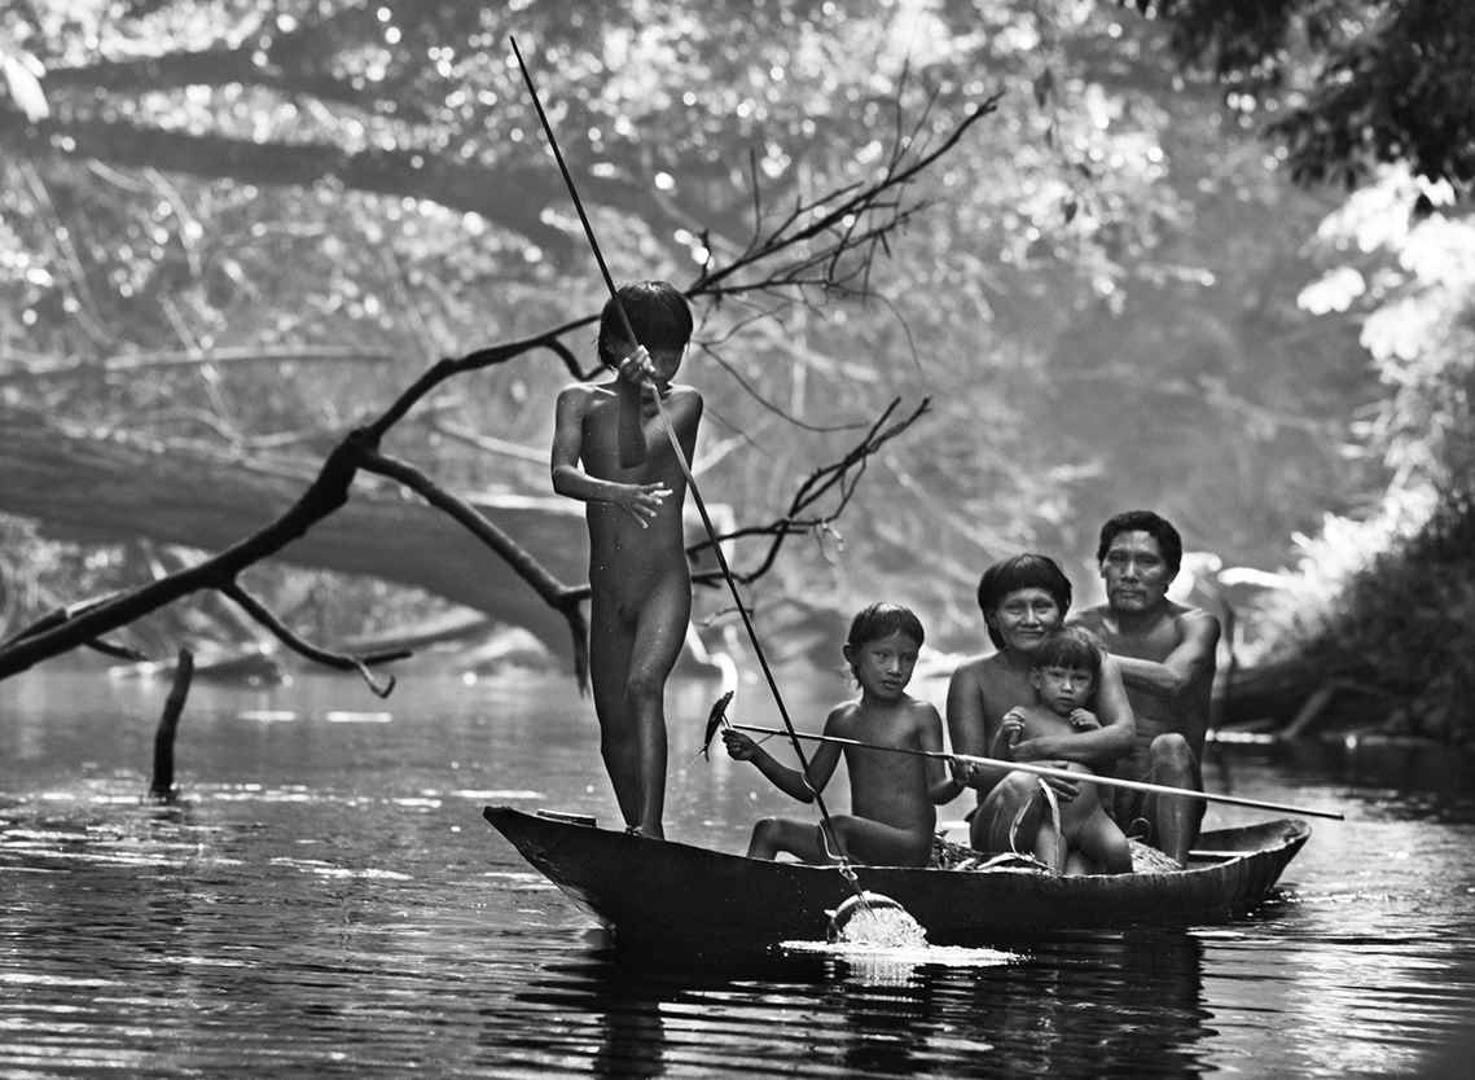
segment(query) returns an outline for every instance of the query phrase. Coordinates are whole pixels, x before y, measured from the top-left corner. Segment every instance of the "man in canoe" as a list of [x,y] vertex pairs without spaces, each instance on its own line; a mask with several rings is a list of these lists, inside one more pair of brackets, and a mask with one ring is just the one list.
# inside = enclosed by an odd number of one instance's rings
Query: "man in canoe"
[[[942,724],[936,708],[905,693],[925,636],[919,618],[909,609],[895,604],[874,604],[854,616],[843,652],[861,692],[858,699],[834,706],[825,722],[824,735],[873,745],[843,747],[850,786],[853,813],[828,818],[836,837],[827,836],[825,825],[785,818],[764,818],[753,827],[748,857],[771,859],[784,852],[811,863],[834,863],[841,854],[853,861],[875,865],[922,866],[930,859],[936,822],[935,804],[955,798],[963,789],[939,759],[899,753],[879,747],[942,753]],[[727,728],[722,734],[729,754],[736,760],[752,762],[774,785],[797,800],[811,803],[832,777],[842,752],[841,743],[824,742],[812,753],[805,773],[778,762],[745,733]]]
[[[1031,677],[1035,653],[1050,634],[1060,628],[1073,595],[1069,581],[1054,560],[1040,554],[1023,554],[992,564],[981,577],[976,597],[996,652],[964,662],[952,675],[947,694],[947,724],[954,753],[987,757],[1007,712],[1035,700]],[[982,852],[1029,851],[1047,810],[1040,784],[1048,784],[1060,800],[1074,799],[1079,789],[1075,782],[976,765],[961,769],[964,782],[978,791],[978,805],[971,817],[970,844]],[[1115,660],[1104,656],[1096,696],[1097,729],[1022,739],[1013,746],[1012,761],[1072,760],[1104,774],[1133,744],[1134,716]]]
[[[1113,516],[1101,528],[1096,560],[1108,595],[1105,603],[1079,612],[1072,622],[1094,634],[1119,666],[1137,723],[1131,754],[1118,763],[1117,774],[1130,779],[1202,791],[1201,761],[1208,724],[1220,623],[1212,613],[1174,602],[1166,596],[1182,559],[1182,542],[1176,527],[1154,512],[1136,509]],[[1117,789],[1112,794],[1113,817],[1128,834],[1144,840],[1184,865],[1196,839],[1206,805],[1202,800]]]
[[601,732],[601,754],[628,830],[661,839],[667,763],[667,736],[664,711],[665,684],[685,639],[691,604],[691,582],[681,521],[686,482],[664,430],[666,414],[687,459],[691,460],[704,403],[697,389],[672,383],[694,325],[685,297],[665,281],[624,284],[616,294],[639,341],[626,341],[614,297],[604,307],[598,335],[598,356],[614,375],[603,383],[575,383],[559,392],[551,464],[552,487],[560,494],[585,502],[590,546],[589,580],[591,588],[590,667],[595,709]]

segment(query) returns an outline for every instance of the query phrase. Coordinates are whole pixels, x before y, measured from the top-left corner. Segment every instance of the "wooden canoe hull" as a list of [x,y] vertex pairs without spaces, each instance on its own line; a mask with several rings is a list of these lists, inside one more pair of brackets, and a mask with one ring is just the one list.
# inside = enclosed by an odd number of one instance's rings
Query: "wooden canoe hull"
[[[484,808],[483,815],[539,872],[615,933],[619,943],[764,947],[784,941],[823,939],[830,911],[854,893],[834,868],[751,859],[671,841],[655,840],[544,817],[504,806]],[[982,945],[1045,936],[1058,931],[1117,927],[1135,924],[1194,924],[1224,921],[1260,903],[1311,833],[1308,824],[1294,818],[1202,834],[1198,849],[1216,853],[1179,872],[1061,877],[1019,868],[968,871],[891,867],[856,867],[861,887],[897,899],[926,929],[930,944]]]

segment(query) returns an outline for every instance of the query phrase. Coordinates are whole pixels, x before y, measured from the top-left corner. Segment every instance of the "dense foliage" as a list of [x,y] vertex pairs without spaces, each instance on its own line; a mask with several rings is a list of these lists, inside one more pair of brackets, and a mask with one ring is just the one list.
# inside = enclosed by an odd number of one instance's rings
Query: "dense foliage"
[[[1182,74],[1171,46],[1234,79],[1260,70],[1237,45],[1254,27],[1209,20],[1212,7],[1298,10],[1305,5],[1153,5],[1149,21],[1111,3],[776,0],[730,7],[664,0],[520,4],[42,0],[0,11],[0,297],[0,393],[105,437],[162,440],[297,469],[441,354],[458,354],[598,310],[601,292],[504,44],[514,32],[532,62],[617,275],[691,280],[709,253],[741,250],[756,227],[814,193],[874,176],[897,140],[937,140],[989,92],[1004,90],[1003,107],[925,178],[915,196],[931,202],[873,271],[869,301],[802,290],[754,295],[705,310],[687,373],[711,405],[699,466],[707,492],[750,520],[771,517],[798,477],[835,452],[894,395],[935,399],[927,425],[872,463],[843,531],[786,556],[758,602],[798,593],[843,607],[884,595],[917,603],[942,641],[978,639],[970,587],[983,563],[1027,545],[1055,552],[1083,579],[1097,522],[1123,505],[1154,504],[1230,562],[1278,563],[1287,534],[1362,505],[1387,474],[1347,418],[1380,398],[1377,377],[1357,348],[1354,312],[1310,320],[1295,298],[1314,272],[1301,243],[1334,205],[1332,193],[1288,185],[1282,149],[1261,140],[1261,89]],[[543,353],[447,390],[396,434],[397,447],[455,489],[542,492],[552,393],[569,374]],[[148,544],[97,555],[48,548],[29,526],[7,525],[9,579],[41,584],[38,606],[153,573]],[[1319,38],[1288,49],[1282,21],[1258,37],[1285,94],[1338,58]],[[141,354],[204,361],[108,375],[108,361]],[[298,597],[351,595],[282,575],[269,586]],[[377,593],[347,613],[384,609]]]
[[[1356,312],[1362,319],[1362,340],[1386,389],[1378,402],[1358,418],[1360,447],[1383,458],[1390,480],[1356,516],[1329,516],[1315,537],[1305,539],[1295,587],[1269,607],[1273,650],[1308,663],[1325,678],[1349,680],[1355,686],[1398,704],[1393,713],[1406,730],[1469,739],[1470,696],[1475,693],[1475,608],[1475,370],[1475,226],[1458,214],[1451,189],[1390,170],[1324,223],[1319,235],[1326,273],[1303,292],[1302,303],[1312,313]],[[1389,214],[1389,207],[1420,206],[1416,214]]]
[[1232,108],[1268,116],[1267,133],[1286,147],[1291,175],[1300,181],[1340,180],[1349,187],[1367,179],[1377,164],[1406,163],[1416,174],[1466,185],[1475,180],[1475,100],[1470,89],[1475,78],[1475,6],[1461,0],[1135,0],[1121,2],[1170,23],[1173,51],[1188,64],[1206,66],[1226,86]]

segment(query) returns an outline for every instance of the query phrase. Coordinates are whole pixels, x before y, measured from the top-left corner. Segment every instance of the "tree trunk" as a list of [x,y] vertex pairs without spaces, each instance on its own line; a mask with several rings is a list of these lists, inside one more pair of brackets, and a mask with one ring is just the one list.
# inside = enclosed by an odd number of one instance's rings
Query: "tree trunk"
[[[280,516],[302,493],[311,479],[264,470],[227,457],[176,449],[147,449],[132,442],[68,435],[32,412],[0,408],[0,512],[35,519],[49,536],[93,542],[116,542],[139,536],[214,551],[226,547]],[[361,479],[350,502],[282,551],[280,558],[300,566],[365,575],[420,588],[482,612],[498,621],[526,627],[560,656],[571,655],[567,623],[501,561],[445,515],[417,501],[396,497],[390,487],[368,483]],[[561,579],[575,585],[586,579],[586,540],[579,505],[556,497],[507,496],[474,505]]]

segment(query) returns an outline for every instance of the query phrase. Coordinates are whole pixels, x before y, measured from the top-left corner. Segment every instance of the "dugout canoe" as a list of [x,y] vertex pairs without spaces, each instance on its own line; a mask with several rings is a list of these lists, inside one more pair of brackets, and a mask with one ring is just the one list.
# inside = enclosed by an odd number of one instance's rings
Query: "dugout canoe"
[[[487,806],[482,815],[539,872],[614,933],[619,944],[652,947],[764,948],[789,940],[823,940],[830,912],[854,892],[834,868],[752,859],[682,843],[635,836],[598,827],[574,816]],[[1298,819],[1279,820],[1203,833],[1187,870],[1108,876],[1057,876],[1020,866],[978,870],[857,866],[861,887],[897,899],[924,927],[931,945],[985,945],[1036,938],[1062,931],[1124,927],[1136,924],[1187,925],[1220,922],[1244,913],[1265,899],[1284,869],[1310,836],[1310,826]]]

